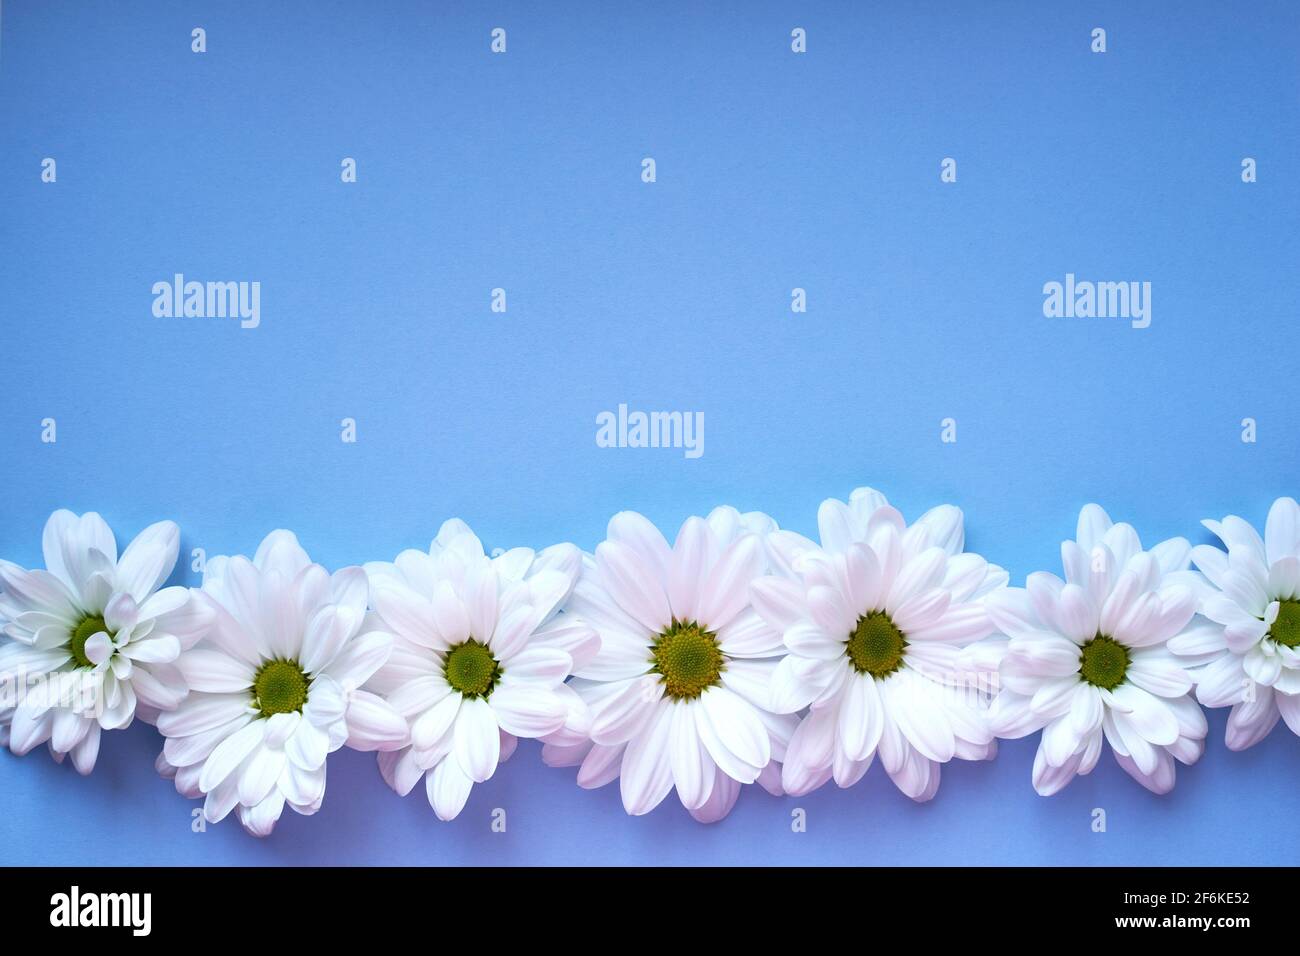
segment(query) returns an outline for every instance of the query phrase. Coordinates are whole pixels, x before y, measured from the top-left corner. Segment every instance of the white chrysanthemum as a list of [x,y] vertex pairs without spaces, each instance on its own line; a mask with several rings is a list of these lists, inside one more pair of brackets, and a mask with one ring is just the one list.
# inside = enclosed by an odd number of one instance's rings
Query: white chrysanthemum
[[1171,640],[1170,649],[1186,658],[1193,669],[1197,699],[1208,707],[1232,706],[1224,736],[1229,749],[1244,750],[1266,737],[1281,716],[1293,733],[1300,735],[1300,507],[1293,498],[1278,498],[1268,513],[1263,540],[1250,524],[1236,516],[1202,522],[1227,546],[1227,553],[1206,544],[1191,549],[1192,560],[1208,581],[1201,595],[1200,611],[1212,623]]
[[158,712],[176,706],[186,695],[186,684],[174,664],[181,652],[199,639],[210,617],[183,586],[157,590],[174,569],[180,532],[170,520],[153,524],[135,538],[119,559],[115,538],[103,519],[93,512],[79,516],[61,509],[52,514],[45,527],[42,545],[47,570],[28,570],[0,561],[0,614],[8,640],[0,644],[0,685],[19,689],[7,734],[12,751],[22,755],[45,741],[58,761],[68,754],[77,770],[85,775],[94,768],[102,731],[127,727],[137,714],[152,722]]
[[817,513],[822,547],[790,531],[774,532],[769,542],[795,574],[763,578],[754,585],[754,603],[760,614],[781,634],[790,653],[776,668],[772,684],[772,708],[787,714],[812,705],[789,743],[782,773],[785,791],[800,796],[833,778],[843,788],[859,781],[877,754],[897,787],[916,801],[930,800],[939,788],[941,764],[953,759],[992,759],[997,745],[986,719],[987,699],[1005,642],[978,643],[994,631],[982,604],[983,596],[1007,584],[1007,573],[978,555],[964,553],[963,513],[952,505],[931,509],[910,527],[878,491],[860,487],[846,503],[829,498]]
[[705,519],[693,517],[685,521],[672,548],[647,518],[624,511],[609,521],[607,540],[587,559],[568,609],[595,628],[601,639],[600,653],[586,666],[577,668],[572,686],[591,709],[590,741],[551,741],[542,756],[550,766],[579,766],[578,783],[592,789],[619,778],[625,810],[636,816],[654,809],[675,786],[681,802],[696,819],[708,823],[725,817],[735,803],[741,785],[759,781],[773,793],[779,793],[780,766],[795,720],[767,711],[770,676],[784,650],[780,636],[751,607],[750,584],[769,567],[763,537],[776,527],[768,517],[719,507]]
[[214,622],[205,640],[178,659],[192,692],[176,710],[160,715],[157,728],[167,738],[157,766],[162,774],[175,777],[177,791],[190,798],[206,795],[204,817],[214,824],[237,808],[241,823],[253,835],[268,836],[287,804],[304,816],[317,812],[325,794],[327,756],[345,743],[357,750],[387,750],[406,745],[406,723],[378,696],[358,689],[387,659],[394,639],[383,632],[360,633],[366,613],[368,590],[365,572],[356,566],[332,574],[311,561],[292,533],[278,530],[265,538],[251,562],[243,556],[210,558],[206,564],[201,597],[214,611]]
[[489,559],[477,535],[455,518],[443,524],[428,553],[407,549],[392,563],[367,563],[374,611],[372,625],[392,632],[397,638],[390,660],[367,685],[382,694],[410,725],[410,746],[378,757],[381,774],[395,791],[405,796],[423,776],[428,799],[439,819],[453,820],[463,809],[474,783],[486,781],[513,752],[519,737],[538,738],[562,731],[581,736],[586,730],[586,707],[565,683],[576,662],[587,662],[600,644],[594,632],[572,616],[558,613],[579,574],[581,554],[573,545],[561,544],[538,552],[519,547]]
[[1202,755],[1208,723],[1190,693],[1193,683],[1183,663],[1169,651],[1168,642],[1187,628],[1196,611],[1196,575],[1188,569],[1190,544],[1176,537],[1143,552],[1136,530],[1126,524],[1114,524],[1102,508],[1090,503],[1080,511],[1076,540],[1061,544],[1066,581],[1044,571],[1029,575],[1024,589],[1009,588],[990,596],[987,603],[992,619],[1011,639],[1001,670],[1003,689],[992,708],[993,727],[1000,737],[1018,738],[1043,729],[1033,769],[1033,784],[1040,795],[1051,795],[1094,768],[1106,739],[1123,769],[1151,791],[1165,794],[1175,785],[1175,759],[1190,766]]

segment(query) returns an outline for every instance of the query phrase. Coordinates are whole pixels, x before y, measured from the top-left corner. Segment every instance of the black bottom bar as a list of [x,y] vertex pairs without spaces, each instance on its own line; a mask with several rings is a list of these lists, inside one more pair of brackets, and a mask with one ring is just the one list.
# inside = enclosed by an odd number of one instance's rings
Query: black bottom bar
[[362,868],[98,869],[0,869],[0,911],[8,939],[73,933],[200,942],[206,948],[222,940],[368,940],[384,946],[429,933],[451,945],[509,939],[520,932],[535,945],[575,945],[586,939],[595,949],[714,932],[730,945],[747,936],[771,944],[771,933],[806,935],[810,951],[855,926],[910,927],[925,940],[997,937],[1040,929],[1076,939],[1102,935],[1198,935],[1230,943],[1240,934],[1289,928],[1295,911],[1290,870],[1197,868],[1139,869],[572,869],[396,869]]

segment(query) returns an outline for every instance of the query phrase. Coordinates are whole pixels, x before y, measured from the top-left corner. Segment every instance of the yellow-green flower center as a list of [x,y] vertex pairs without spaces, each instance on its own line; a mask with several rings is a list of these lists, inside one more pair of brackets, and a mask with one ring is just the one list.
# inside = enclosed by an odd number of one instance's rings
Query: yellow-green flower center
[[872,611],[859,618],[856,627],[846,642],[846,654],[857,672],[868,674],[878,679],[889,676],[901,667],[907,642],[888,614],[882,611]]
[[451,687],[467,698],[488,697],[493,690],[501,674],[500,665],[487,646],[471,638],[451,648],[446,655],[444,668],[446,680]]
[[1277,618],[1269,629],[1268,636],[1277,643],[1289,648],[1300,646],[1300,600],[1281,600],[1279,604],[1279,612]]
[[270,717],[276,714],[301,712],[306,702],[310,681],[296,660],[281,659],[269,661],[262,665],[255,676],[253,687],[254,706],[259,709],[262,717]]
[[715,635],[694,622],[675,622],[657,637],[652,647],[652,672],[660,674],[667,696],[675,700],[689,700],[698,698],[708,687],[719,684],[725,660]]
[[1099,634],[1082,645],[1080,664],[1080,673],[1084,681],[1092,685],[1109,690],[1113,689],[1124,682],[1130,661],[1130,654],[1127,647],[1110,637]]
[[98,632],[108,632],[102,615],[87,615],[73,630],[70,638],[69,649],[72,659],[73,665],[78,668],[89,668],[94,666],[93,662],[89,660],[85,653],[85,645],[88,639]]

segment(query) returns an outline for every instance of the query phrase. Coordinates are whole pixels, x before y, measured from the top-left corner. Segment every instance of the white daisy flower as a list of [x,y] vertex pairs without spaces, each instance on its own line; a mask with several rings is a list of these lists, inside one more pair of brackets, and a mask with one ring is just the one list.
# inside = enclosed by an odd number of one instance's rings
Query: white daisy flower
[[940,765],[952,759],[992,759],[997,747],[985,714],[1003,642],[976,644],[994,631],[981,601],[987,594],[1006,585],[1008,573],[977,555],[964,553],[963,513],[952,505],[933,508],[909,528],[900,513],[872,488],[855,489],[848,503],[828,498],[818,511],[822,547],[788,530],[772,534],[771,545],[795,574],[762,578],[754,586],[754,607],[783,637],[790,654],[774,670],[771,707],[786,714],[812,705],[790,741],[781,777],[786,792],[804,795],[832,778],[843,788],[858,782],[877,755],[897,787],[918,802],[933,798],[940,783]]
[[1154,793],[1167,793],[1175,784],[1175,759],[1190,766],[1202,755],[1208,723],[1190,693],[1193,682],[1183,663],[1169,651],[1169,641],[1190,625],[1196,610],[1196,575],[1188,569],[1190,544],[1176,537],[1143,552],[1136,530],[1126,524],[1114,524],[1101,507],[1089,503],[1080,513],[1076,540],[1061,544],[1066,581],[1044,571],[1029,575],[1024,589],[1009,588],[988,597],[991,619],[1011,638],[1001,669],[1003,688],[991,712],[994,729],[1001,737],[1018,738],[1043,729],[1032,774],[1035,789],[1044,796],[1058,792],[1076,776],[1090,773],[1100,756],[1104,736],[1124,770]]
[[795,720],[768,712],[769,680],[783,649],[780,636],[750,606],[750,584],[769,567],[763,537],[776,527],[768,517],[719,507],[705,519],[692,517],[683,524],[672,549],[658,530],[640,514],[624,511],[609,521],[607,538],[588,559],[567,608],[595,628],[601,639],[600,653],[586,666],[578,667],[572,686],[591,708],[590,741],[574,743],[552,741],[543,750],[549,766],[580,766],[578,784],[591,789],[619,779],[626,812],[641,815],[656,807],[675,786],[680,802],[698,820],[711,823],[727,815],[742,785],[759,781],[772,792],[779,792],[780,764]]
[[128,727],[136,715],[152,722],[158,712],[176,706],[186,695],[186,684],[174,661],[201,636],[211,616],[194,602],[187,587],[159,588],[172,572],[178,555],[179,529],[170,521],[155,523],[136,536],[119,559],[115,538],[103,519],[93,512],[78,516],[64,509],[50,515],[42,539],[46,570],[28,570],[0,561],[0,613],[8,640],[0,644],[0,686],[22,689],[9,716],[8,744],[20,756],[45,742],[57,761],[68,755],[80,774],[91,773],[99,750],[101,731]]
[[391,750],[407,743],[406,723],[378,696],[358,689],[387,659],[394,639],[379,631],[360,634],[367,607],[367,578],[361,567],[345,568],[332,575],[309,559],[292,532],[276,530],[262,542],[252,562],[242,556],[209,558],[205,569],[201,597],[212,609],[215,618],[205,640],[177,661],[192,691],[176,710],[160,715],[157,728],[167,738],[157,768],[166,776],[174,776],[177,790],[191,799],[205,794],[204,816],[217,823],[235,809],[244,828],[256,836],[270,835],[286,804],[302,815],[316,813],[324,798],[327,756],[345,743],[357,750]]
[[428,552],[406,550],[392,563],[367,563],[374,613],[369,625],[396,635],[392,657],[367,685],[383,694],[410,726],[410,746],[378,756],[381,773],[395,791],[405,796],[423,776],[429,802],[440,820],[453,820],[463,809],[474,783],[485,782],[514,751],[519,737],[586,736],[586,706],[564,682],[577,663],[586,663],[600,646],[596,633],[573,616],[557,613],[572,591],[580,569],[581,554],[575,546],[563,543],[538,553],[519,547],[489,559],[480,541],[462,521],[446,521]]
[[1208,582],[1201,595],[1200,611],[1212,623],[1171,640],[1170,649],[1186,658],[1193,670],[1198,701],[1209,707],[1231,706],[1224,739],[1231,750],[1243,750],[1264,739],[1281,717],[1293,733],[1300,735],[1300,506],[1290,497],[1276,500],[1268,513],[1263,540],[1249,523],[1236,516],[1202,523],[1227,546],[1227,553],[1206,544],[1192,548],[1191,558]]

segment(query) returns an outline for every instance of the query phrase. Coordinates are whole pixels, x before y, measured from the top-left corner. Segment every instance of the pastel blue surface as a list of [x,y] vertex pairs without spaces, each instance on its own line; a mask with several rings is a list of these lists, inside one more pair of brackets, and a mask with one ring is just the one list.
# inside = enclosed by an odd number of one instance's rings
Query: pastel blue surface
[[[966,510],[969,546],[1013,571],[1055,570],[1081,504],[1097,499],[1153,542],[1180,533],[1205,542],[1198,519],[1236,512],[1260,524],[1276,495],[1297,493],[1296,357],[1300,126],[1297,4],[792,3],[74,3],[7,0],[0,15],[0,314],[5,319],[0,555],[37,566],[42,523],[55,507],[101,511],[124,541],[159,517],[182,524],[182,551],[250,552],[271,528],[292,527],[316,560],[336,568],[426,545],[445,517],[463,516],[492,548],[570,540],[592,549],[617,509],[640,509],[672,535],[684,517],[722,503],[768,511],[784,526],[811,534],[819,500],[871,483],[912,516],[944,500]],[[1212,714],[1208,753],[1164,799],[1144,792],[1110,758],[1055,799],[1037,798],[1029,781],[1035,741],[1009,742],[993,764],[950,764],[935,802],[914,806],[875,767],[857,787],[780,800],[751,787],[723,824],[697,826],[671,797],[647,818],[627,818],[614,787],[587,793],[525,743],[452,824],[438,823],[420,791],[399,799],[363,753],[334,754],[323,811],[310,819],[287,813],[272,839],[255,841],[232,821],[192,834],[191,805],[151,769],[160,739],[144,724],[105,739],[96,773],[86,780],[40,753],[0,757],[0,862],[36,864],[515,863],[1292,864],[1300,842],[1299,741],[1282,728],[1246,754],[1225,751],[1222,712]],[[1153,322],[1043,318],[1042,285],[1071,272],[1085,279],[1151,281]],[[193,279],[261,281],[261,323],[153,317],[151,286],[180,272]],[[704,411],[705,451],[597,448],[594,416],[625,402],[635,409]],[[491,28],[508,30],[508,53],[489,52]],[[358,160],[358,183],[339,182],[342,157]],[[808,313],[790,312],[791,288],[807,289]],[[942,158],[958,160],[958,182],[939,182]],[[507,289],[508,313],[489,311],[492,288]],[[1241,182],[1242,157],[1258,160],[1258,183]],[[792,28],[807,29],[808,53],[790,52]],[[193,27],[207,29],[208,53],[190,52]],[[1107,29],[1108,53],[1089,52],[1095,26]],[[57,183],[40,182],[42,158],[57,159]],[[41,443],[42,419],[57,419],[57,444]],[[358,442],[340,441],[341,419],[357,420]],[[792,808],[807,810],[807,833],[791,833]],[[957,420],[957,443],[939,441],[945,417]],[[507,833],[490,832],[495,807],[507,809]],[[1257,420],[1258,442],[1242,443],[1242,419]],[[645,156],[657,160],[657,183],[640,181]],[[1091,832],[1096,807],[1107,810],[1108,832]],[[173,581],[196,583],[184,560]]]

